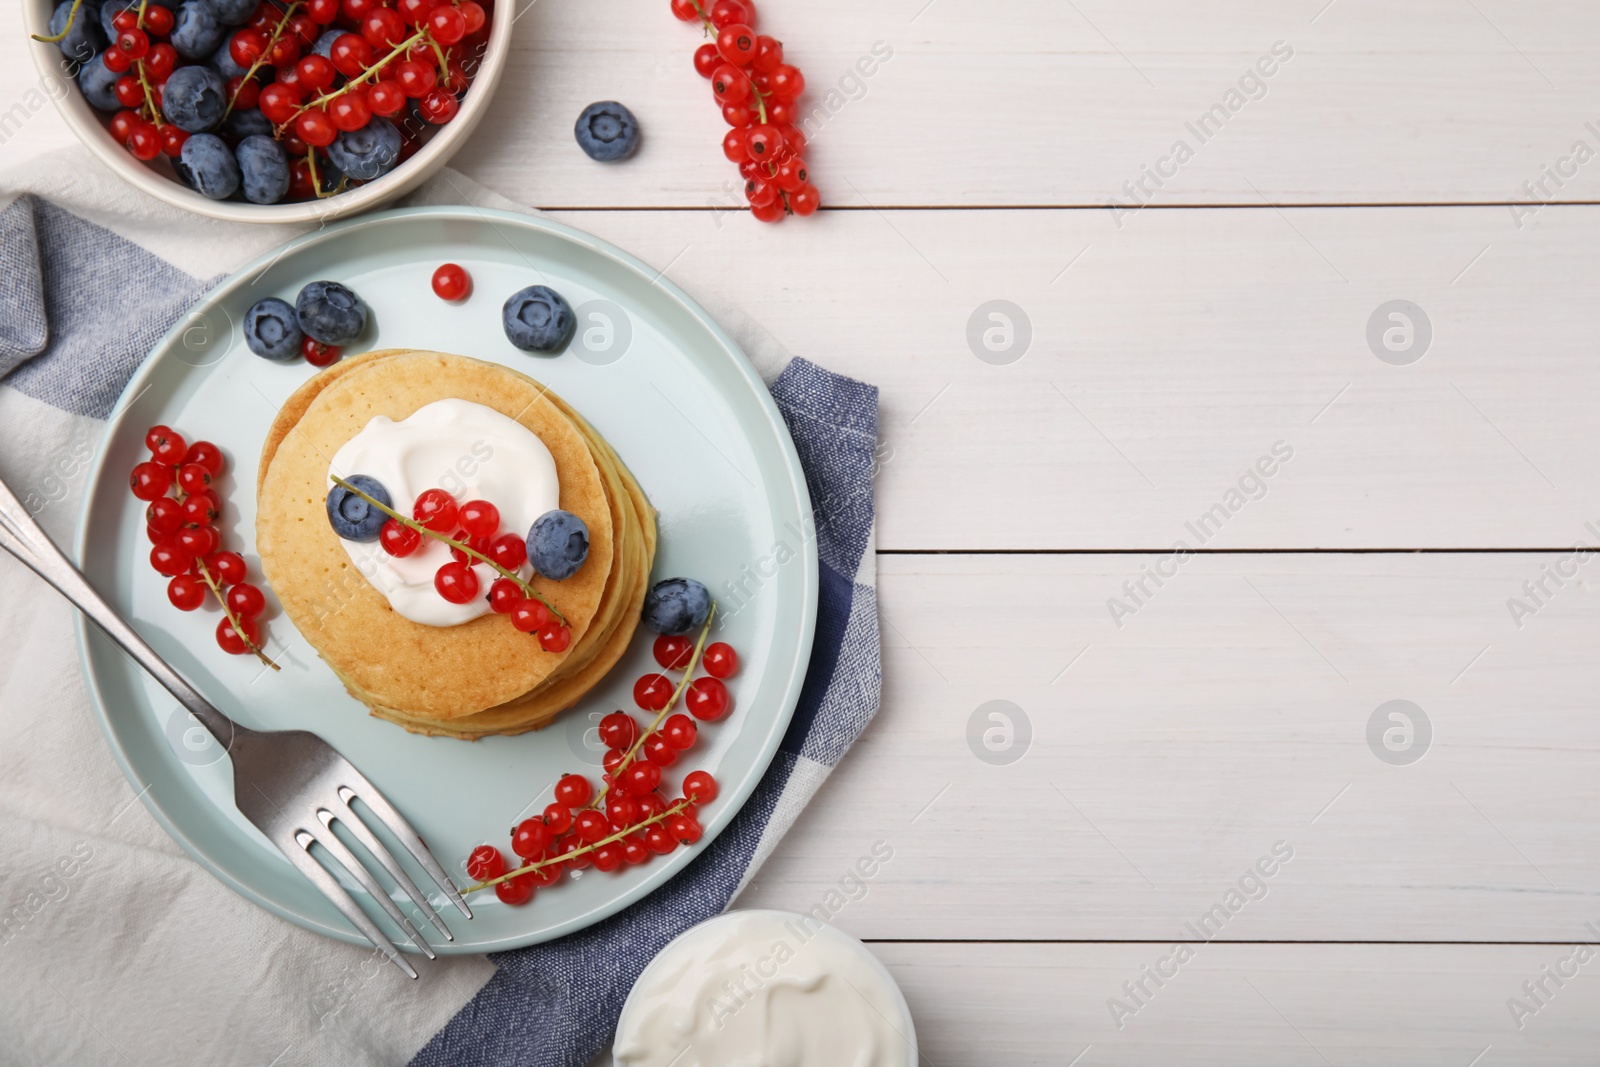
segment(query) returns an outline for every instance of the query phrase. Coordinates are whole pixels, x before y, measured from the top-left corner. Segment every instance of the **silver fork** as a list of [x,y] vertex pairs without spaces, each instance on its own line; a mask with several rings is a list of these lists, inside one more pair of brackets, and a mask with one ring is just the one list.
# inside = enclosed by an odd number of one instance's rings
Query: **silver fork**
[[427,958],[435,958],[433,951],[357,856],[331,829],[336,822],[346,829],[393,879],[447,941],[455,939],[428,900],[350,804],[357,799],[400,841],[466,919],[473,915],[456,887],[409,824],[366,777],[319,736],[304,730],[256,731],[237,724],[207,701],[136,633],[105,601],[39,527],[4,482],[0,480],[0,545],[70,600],[179,701],[223,746],[233,761],[236,805],[376,948],[413,980],[418,973],[310,849],[316,843],[357,881]]

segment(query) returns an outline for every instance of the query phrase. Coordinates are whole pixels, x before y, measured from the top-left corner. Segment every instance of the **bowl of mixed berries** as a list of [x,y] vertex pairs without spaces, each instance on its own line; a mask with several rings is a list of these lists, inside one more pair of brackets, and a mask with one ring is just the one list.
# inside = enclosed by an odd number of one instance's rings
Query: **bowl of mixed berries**
[[366,210],[413,188],[445,163],[479,121],[503,69],[513,21],[509,11],[495,12],[496,0],[24,0],[23,6],[43,82],[78,137],[125,180],[168,203],[218,219],[278,223],[328,220]]

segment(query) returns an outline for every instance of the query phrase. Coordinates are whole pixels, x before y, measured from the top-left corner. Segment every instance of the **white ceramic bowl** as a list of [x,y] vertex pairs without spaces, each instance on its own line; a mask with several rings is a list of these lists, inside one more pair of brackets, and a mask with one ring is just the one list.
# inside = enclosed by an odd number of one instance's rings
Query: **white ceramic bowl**
[[[686,942],[696,942],[720,932],[730,922],[746,916],[761,916],[775,921],[790,931],[806,928],[811,937],[826,937],[847,953],[855,955],[876,975],[894,999],[897,1018],[887,1020],[903,1040],[901,1063],[906,1067],[919,1067],[920,1058],[913,1019],[899,986],[882,962],[860,941],[831,925],[821,925],[813,934],[805,924],[815,920],[797,913],[774,909],[735,909],[706,920],[681,933],[666,945],[639,976],[625,1001],[619,1017],[618,1035],[626,1031],[631,1015],[642,1010],[640,991],[661,967],[681,965],[673,957],[672,950]],[[790,936],[786,933],[779,939],[787,942]],[[681,984],[692,985],[692,980]]]
[[[464,96],[457,117],[440,128],[414,155],[377,180],[324,199],[263,205],[240,201],[209,199],[177,180],[164,156],[145,164],[112,139],[108,129],[109,116],[92,109],[64,66],[65,58],[56,44],[29,40],[44,92],[51,97],[73,131],[108,167],[137,188],[168,203],[204,216],[231,221],[280,224],[329,221],[372,209],[410,191],[442,167],[467,138],[484,114],[505,66],[513,19],[509,15],[510,2],[502,0],[491,13],[490,35],[480,66]],[[22,0],[26,33],[46,36],[56,0]]]

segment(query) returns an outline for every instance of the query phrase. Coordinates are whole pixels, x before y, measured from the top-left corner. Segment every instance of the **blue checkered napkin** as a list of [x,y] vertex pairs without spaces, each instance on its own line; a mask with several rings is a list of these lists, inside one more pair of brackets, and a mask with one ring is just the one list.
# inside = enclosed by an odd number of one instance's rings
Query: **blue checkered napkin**
[[626,994],[649,961],[672,937],[725,909],[878,710],[881,681],[879,631],[874,583],[872,474],[877,432],[877,388],[837,375],[796,357],[769,387],[796,444],[813,502],[820,566],[818,627],[810,664],[794,718],[769,771],[730,827],[678,876],[640,903],[585,931],[551,943],[493,956],[499,972],[416,1057],[412,1067],[460,1067],[483,1064],[511,1067],[582,1067],[611,1039]]
[[[818,630],[798,709],[778,753],[756,792],[726,831],[671,882],[628,910],[586,931],[555,942],[492,957],[498,972],[414,1057],[417,1066],[580,1067],[610,1040],[624,998],[639,973],[670,938],[723,910],[763,861],[878,709],[880,688],[879,634],[874,583],[872,475],[877,432],[877,389],[795,358],[769,386],[806,468],[821,567]],[[137,366],[165,331],[209,286],[127,239],[34,196],[21,196],[0,212],[0,384],[70,415],[104,419]],[[22,428],[0,424],[0,447],[23,449]],[[346,1061],[371,1062],[379,1053],[345,1047]],[[273,965],[280,970],[304,969],[305,963],[287,955]],[[277,974],[268,985],[294,988],[294,977]],[[60,670],[70,670],[70,653],[63,648]]]

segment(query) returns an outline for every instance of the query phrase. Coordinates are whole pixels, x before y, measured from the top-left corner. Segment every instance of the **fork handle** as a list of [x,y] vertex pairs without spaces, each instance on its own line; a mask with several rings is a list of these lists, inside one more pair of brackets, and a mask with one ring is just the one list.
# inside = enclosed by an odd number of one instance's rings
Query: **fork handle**
[[0,548],[4,548],[61,593],[131,656],[184,706],[226,748],[243,729],[213,706],[170,666],[98,593],[37,524],[5,482],[0,479]]

